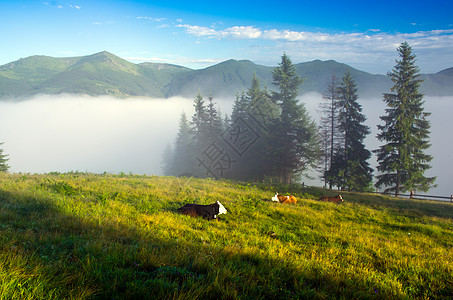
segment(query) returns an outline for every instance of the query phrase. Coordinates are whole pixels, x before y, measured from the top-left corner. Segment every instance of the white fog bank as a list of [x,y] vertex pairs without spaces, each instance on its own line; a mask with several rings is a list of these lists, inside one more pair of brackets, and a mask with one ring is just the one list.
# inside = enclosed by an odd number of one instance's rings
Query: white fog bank
[[162,155],[169,143],[173,143],[177,132],[180,114],[184,111],[189,117],[192,113],[192,100],[179,98],[163,99],[136,98],[122,99],[108,97],[68,96],[38,96],[26,101],[18,102],[0,102],[0,141],[6,142],[2,145],[4,153],[9,155],[10,172],[36,173],[78,171],[99,173],[103,172],[145,174],[161,174]]
[[[193,113],[193,99],[176,98],[164,99],[138,98],[117,99],[112,97],[60,96],[38,96],[26,101],[18,102],[0,102],[0,142],[5,142],[1,147],[9,157],[10,171],[16,173],[45,173],[55,171],[62,172],[75,171],[99,173],[105,172],[118,173],[122,172],[138,174],[161,175],[162,156],[168,144],[173,144],[177,133],[180,114],[184,111],[190,120]],[[429,194],[447,196],[453,194],[453,161],[451,136],[453,131],[453,97],[427,98],[425,104],[426,111],[431,113],[431,147],[429,152],[434,158],[427,176],[437,176],[438,187],[430,190]],[[376,140],[377,126],[384,112],[385,106],[382,99],[359,99],[372,132],[365,141],[368,150],[377,149],[380,143]],[[319,122],[318,105],[322,99],[321,95],[313,93],[300,98],[313,118]],[[214,99],[220,107],[223,114],[230,113],[233,99],[227,100]],[[321,180],[305,180],[306,184],[322,186]],[[374,156],[370,161],[372,167],[376,167],[376,161]]]

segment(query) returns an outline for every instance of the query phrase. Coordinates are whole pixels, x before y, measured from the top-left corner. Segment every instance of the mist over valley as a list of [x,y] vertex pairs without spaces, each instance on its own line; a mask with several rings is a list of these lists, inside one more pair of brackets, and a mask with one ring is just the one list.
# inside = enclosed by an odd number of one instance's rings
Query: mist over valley
[[[41,173],[74,171],[100,173],[105,172],[162,175],[162,158],[168,146],[174,144],[178,128],[178,121],[183,111],[190,120],[193,113],[193,98],[174,97],[167,99],[137,97],[121,99],[109,96],[39,95],[21,102],[5,101],[0,102],[0,135],[4,152],[9,155],[10,172]],[[429,194],[448,196],[452,194],[451,183],[453,176],[453,161],[449,136],[453,129],[453,122],[450,117],[450,113],[453,109],[453,97],[425,97],[425,110],[432,113],[429,119],[431,123],[431,147],[428,152],[433,156],[432,167],[427,173],[428,176],[437,176],[438,187],[430,189]],[[381,98],[360,98],[359,101],[367,118],[366,124],[370,127],[372,132],[365,140],[366,147],[370,150],[378,149],[379,143],[376,138],[376,126],[380,121],[379,116],[383,115],[385,106]],[[310,93],[299,97],[313,119],[319,123],[319,103],[323,100],[320,93]],[[223,114],[230,114],[234,98],[214,99]],[[313,180],[304,177],[305,184],[323,186],[318,173],[310,172],[317,178]],[[371,167],[375,168],[376,161],[374,155],[370,160]]]
[[76,171],[100,173],[105,171],[114,173],[125,172],[132,172],[136,174],[161,174],[160,163],[164,149],[174,138],[177,131],[179,114],[183,111],[189,111],[192,105],[191,101],[182,98],[160,99],[147,99],[143,98],[121,99],[110,97],[97,97],[64,95],[52,96],[37,96],[24,102],[0,102],[0,135],[5,142],[4,149],[9,155],[9,162],[12,172],[36,173]]

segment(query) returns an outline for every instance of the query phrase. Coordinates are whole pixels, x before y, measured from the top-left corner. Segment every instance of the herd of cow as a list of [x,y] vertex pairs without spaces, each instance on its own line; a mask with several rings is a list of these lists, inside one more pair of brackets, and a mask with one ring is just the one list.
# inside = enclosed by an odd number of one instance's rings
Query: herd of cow
[[[215,203],[207,205],[193,204],[187,204],[177,210],[180,214],[188,215],[194,217],[201,217],[209,220],[213,219],[217,219],[218,215],[227,213],[227,211],[223,205],[218,201]],[[286,196],[280,195],[277,192],[274,197],[271,198],[272,201],[281,203],[282,204],[296,204],[297,200],[295,196],[291,195]],[[338,204],[344,201],[341,195],[337,195],[336,197],[330,197],[324,196],[319,198],[320,201],[331,202]]]

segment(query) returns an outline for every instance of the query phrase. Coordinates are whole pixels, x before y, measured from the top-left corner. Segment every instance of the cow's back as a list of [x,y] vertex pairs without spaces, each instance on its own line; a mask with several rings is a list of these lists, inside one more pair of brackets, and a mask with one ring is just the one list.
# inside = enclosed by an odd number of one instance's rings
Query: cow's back
[[187,204],[177,210],[180,213],[194,217],[202,217],[209,220],[210,219],[214,219],[216,214],[215,206],[211,205],[189,204]]
[[197,215],[197,213],[194,205],[192,204],[187,204],[182,207],[178,208],[177,211],[182,214],[192,216],[192,217],[196,217]]
[[295,204],[297,203],[297,199],[292,195],[286,196],[277,195],[279,196],[277,196],[281,204]]
[[339,196],[333,197],[323,196],[319,198],[320,201],[336,203],[337,204],[341,203],[344,200]]

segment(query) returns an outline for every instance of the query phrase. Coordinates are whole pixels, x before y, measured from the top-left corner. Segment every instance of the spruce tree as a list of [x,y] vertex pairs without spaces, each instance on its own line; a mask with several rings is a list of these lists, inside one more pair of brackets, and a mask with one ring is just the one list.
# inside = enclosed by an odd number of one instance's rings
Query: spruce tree
[[248,110],[250,107],[250,100],[247,96],[244,90],[240,94],[238,93],[234,102],[233,105],[231,117],[231,121],[234,122],[240,117],[245,118],[247,118],[247,114]]
[[223,120],[223,129],[225,130],[229,128],[230,128],[230,127],[232,123],[231,117],[226,114],[225,113]]
[[430,168],[429,163],[433,157],[424,153],[430,146],[429,140],[430,128],[430,123],[427,117],[431,114],[424,111],[423,95],[418,91],[422,81],[419,77],[419,70],[415,63],[415,57],[412,53],[412,49],[407,42],[403,42],[397,50],[400,57],[392,71],[388,73],[394,85],[391,89],[391,93],[384,94],[383,99],[387,106],[386,115],[379,117],[385,124],[377,126],[379,131],[377,139],[386,143],[376,150],[378,164],[377,169],[380,173],[377,177],[376,187],[386,186],[385,192],[394,192],[396,197],[401,192],[413,190],[427,191],[434,183],[436,177],[425,177],[424,172]]
[[197,148],[201,147],[204,143],[206,137],[207,131],[207,116],[206,107],[203,98],[199,92],[194,100],[194,107],[195,111],[192,117],[192,120],[190,124],[193,131],[193,143],[196,149]]
[[284,53],[280,65],[273,70],[273,83],[278,87],[278,91],[273,93],[272,98],[279,106],[281,111],[280,118],[270,127],[273,147],[274,169],[277,175],[283,183],[291,183],[292,179],[295,175],[299,174],[310,167],[315,167],[321,153],[319,140],[315,123],[309,116],[303,104],[299,103],[297,98],[300,86],[303,81],[297,74],[294,66],[288,56]]
[[337,147],[331,167],[329,171],[331,180],[335,185],[344,189],[363,191],[371,184],[373,170],[369,166],[368,160],[371,156],[371,152],[365,148],[364,140],[370,132],[369,127],[363,124],[367,119],[362,113],[362,107],[358,102],[358,98],[356,84],[348,71],[343,78],[338,90],[338,106],[339,110],[338,119],[338,131],[342,133],[342,141]]
[[208,104],[206,108],[206,137],[207,141],[212,142],[216,140],[222,132],[223,130],[223,122],[220,115],[219,110],[215,107],[216,103],[214,101],[212,96],[208,96]]
[[247,90],[246,94],[246,98],[249,106],[248,113],[254,116],[260,123],[264,127],[268,127],[270,120],[277,118],[280,114],[279,107],[272,101],[271,96],[267,88],[261,89],[260,82],[255,73],[252,82],[251,87]]
[[272,146],[272,141],[269,140],[267,129],[273,120],[279,116],[279,108],[270,98],[267,88],[261,89],[260,82],[255,73],[250,87],[245,94],[245,102],[248,106],[244,115],[244,119],[250,127],[259,137],[252,149],[250,149],[243,160],[241,173],[246,174],[247,179],[262,180],[271,173],[269,157],[269,150]]
[[[9,168],[9,164],[8,166],[7,161],[10,159],[6,158],[9,156],[5,154],[3,154],[3,149],[0,148],[0,172],[8,172]],[[4,144],[3,141],[1,144],[0,142],[0,146]]]
[[182,174],[192,173],[194,168],[195,158],[195,154],[193,150],[192,143],[193,133],[185,113],[183,112],[180,117],[179,128],[175,143],[173,152],[172,175],[178,176]]
[[326,187],[328,181],[330,190],[332,187],[333,183],[329,176],[328,170],[331,168],[334,157],[334,153],[335,149],[338,145],[338,140],[341,135],[338,131],[338,82],[334,74],[332,74],[331,80],[323,96],[324,102],[320,103],[321,114],[320,131],[323,149],[322,160],[324,163],[323,177]]

